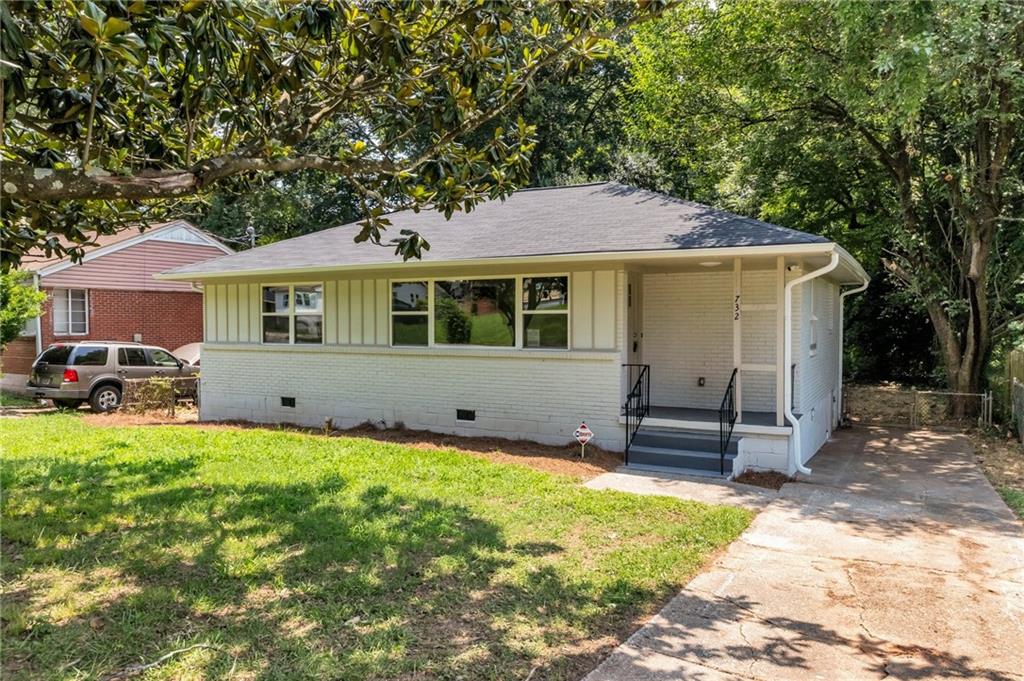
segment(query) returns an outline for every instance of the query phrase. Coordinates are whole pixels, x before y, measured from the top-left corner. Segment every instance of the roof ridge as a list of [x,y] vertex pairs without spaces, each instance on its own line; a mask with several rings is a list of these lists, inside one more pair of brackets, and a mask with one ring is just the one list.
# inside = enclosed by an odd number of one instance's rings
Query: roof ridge
[[558,189],[576,188],[583,187],[597,186],[614,183],[614,181],[607,180],[582,183],[531,187],[526,187],[515,190],[513,193],[519,193],[540,191]]

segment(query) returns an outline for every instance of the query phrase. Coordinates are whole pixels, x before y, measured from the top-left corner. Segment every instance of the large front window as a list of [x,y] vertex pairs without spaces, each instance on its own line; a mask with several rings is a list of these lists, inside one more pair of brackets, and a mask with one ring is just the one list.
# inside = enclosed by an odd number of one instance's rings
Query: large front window
[[262,321],[263,343],[319,344],[323,343],[323,287],[318,285],[296,285],[264,286],[262,290]]
[[515,345],[516,332],[515,297],[515,279],[483,279],[479,280],[464,280],[436,281],[434,288],[434,343],[439,344],[455,344],[500,347],[511,347]]
[[88,334],[87,292],[80,289],[55,289],[52,294],[54,335],[83,335]]

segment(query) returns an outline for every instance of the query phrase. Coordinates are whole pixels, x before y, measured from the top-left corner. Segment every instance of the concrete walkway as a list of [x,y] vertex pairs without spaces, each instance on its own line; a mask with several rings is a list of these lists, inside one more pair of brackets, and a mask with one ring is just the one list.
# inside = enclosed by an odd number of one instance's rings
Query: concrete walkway
[[617,471],[603,474],[587,482],[584,486],[594,489],[610,489],[644,495],[669,496],[698,501],[710,504],[738,506],[755,510],[760,510],[777,497],[778,493],[772,490],[759,487],[728,482],[720,479],[656,473],[634,472],[623,469]]
[[863,428],[841,432],[812,462],[813,474],[806,482],[789,483],[717,561],[588,676],[586,681],[694,679],[705,681],[752,679],[1024,679],[1024,526],[1012,516],[973,462],[969,440],[959,435]]

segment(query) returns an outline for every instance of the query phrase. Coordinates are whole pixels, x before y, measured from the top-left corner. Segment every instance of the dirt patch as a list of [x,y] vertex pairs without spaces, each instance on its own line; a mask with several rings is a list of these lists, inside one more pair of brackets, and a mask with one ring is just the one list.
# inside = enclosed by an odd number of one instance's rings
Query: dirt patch
[[178,407],[172,417],[162,410],[134,413],[126,411],[116,411],[105,413],[84,413],[82,417],[84,421],[93,425],[112,427],[144,425],[183,425],[196,424],[198,420],[198,411],[194,408]]
[[[331,431],[329,437],[359,437],[426,450],[451,449],[498,463],[522,465],[545,472],[570,476],[586,481],[617,468],[623,464],[622,454],[603,450],[593,445],[587,445],[585,458],[580,460],[580,447],[574,443],[561,446],[544,445],[524,440],[512,440],[489,437],[467,437],[407,429],[379,429],[370,425],[362,425],[351,429]],[[83,420],[94,425],[111,427],[149,425],[190,425],[202,428],[284,428],[313,435],[325,436],[324,430],[293,425],[272,425],[243,422],[199,422],[196,410],[179,409],[173,418],[160,411],[137,414],[118,412],[103,414],[83,414]]]
[[995,487],[1001,488],[1024,489],[1024,445],[1013,439],[975,433],[971,435],[974,446],[976,460]]
[[733,482],[766,488],[775,490],[779,490],[785,483],[793,481],[795,479],[778,471],[759,471],[747,470],[735,478]]

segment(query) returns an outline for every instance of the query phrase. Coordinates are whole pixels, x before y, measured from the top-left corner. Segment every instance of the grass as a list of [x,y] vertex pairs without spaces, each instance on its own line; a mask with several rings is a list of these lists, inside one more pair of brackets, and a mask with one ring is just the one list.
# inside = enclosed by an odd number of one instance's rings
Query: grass
[[1008,487],[1001,487],[996,489],[1005,502],[1014,513],[1024,521],[1024,489],[1016,489]]
[[51,414],[3,421],[3,678],[97,678],[196,644],[145,674],[144,678],[520,679],[577,678],[692,576],[714,551],[738,536],[751,516],[741,509],[585,489],[569,478],[491,462],[449,450],[427,451],[358,438],[333,438],[269,429],[207,429],[185,426],[97,427],[72,414]]
[[32,398],[25,397],[4,391],[0,391],[0,406],[7,407],[21,408],[34,407],[39,405],[39,401]]

